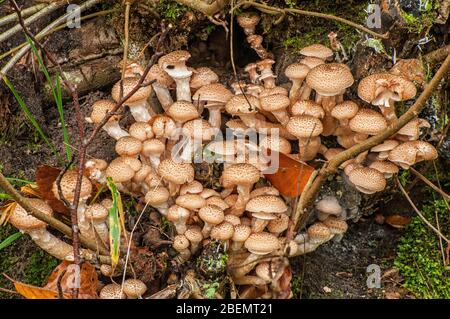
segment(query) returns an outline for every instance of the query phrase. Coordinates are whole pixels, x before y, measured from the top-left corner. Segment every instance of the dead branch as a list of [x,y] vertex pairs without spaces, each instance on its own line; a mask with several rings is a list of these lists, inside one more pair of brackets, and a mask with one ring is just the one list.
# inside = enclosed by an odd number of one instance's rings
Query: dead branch
[[437,186],[435,185],[428,179],[419,172],[412,167],[410,167],[410,171],[426,184],[441,195],[442,195],[444,199],[449,200],[450,200],[450,196]]
[[450,53],[450,45],[447,45],[443,47],[429,53],[424,56],[424,60],[427,62],[432,63],[437,63],[445,59]]
[[321,187],[325,182],[328,176],[335,173],[340,165],[347,160],[352,158],[382,142],[394,134],[419,114],[424,107],[427,101],[442,79],[447,73],[450,68],[450,53],[434,76],[427,85],[424,90],[415,102],[406,113],[401,116],[398,120],[394,122],[382,133],[372,137],[359,144],[356,145],[337,155],[332,159],[324,164],[318,173],[317,177],[313,181],[308,189],[305,189],[294,215],[293,220],[296,229],[304,227],[311,213],[307,211],[309,205],[313,202]]
[[[38,4],[22,10],[22,16],[27,17],[36,13],[47,6],[46,4]],[[0,18],[0,26],[3,26],[17,20],[17,16],[16,13],[13,13]]]

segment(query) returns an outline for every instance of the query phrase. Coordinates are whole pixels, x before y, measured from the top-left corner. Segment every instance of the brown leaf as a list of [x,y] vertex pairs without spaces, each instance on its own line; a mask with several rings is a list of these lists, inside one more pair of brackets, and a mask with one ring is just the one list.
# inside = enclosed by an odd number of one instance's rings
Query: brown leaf
[[389,215],[391,216],[387,216],[385,222],[395,228],[401,229],[404,228],[410,223],[411,219],[412,218],[404,216],[398,215]]
[[60,169],[46,165],[42,165],[37,168],[36,173],[36,182],[42,197],[51,207],[55,211],[62,214],[69,214],[69,210],[64,204],[64,203],[56,198],[52,190],[53,184],[56,180],[60,173]]
[[280,291],[278,297],[281,299],[287,299],[291,296],[291,292],[292,271],[290,266],[286,266],[282,275],[278,282]]
[[[58,293],[55,291],[30,285],[25,284],[17,281],[13,281],[16,291],[20,294],[27,299],[58,299]],[[70,298],[70,296],[66,296],[64,297]]]
[[399,292],[393,291],[386,291],[385,294],[385,298],[388,299],[399,299],[401,298],[401,294]]
[[[314,168],[306,164],[281,153],[278,153],[279,157],[279,168],[277,172],[273,174],[265,174],[265,176],[272,184],[276,188],[277,188],[282,195],[290,197],[297,197],[301,194],[314,170]],[[274,151],[268,150],[269,155]]]

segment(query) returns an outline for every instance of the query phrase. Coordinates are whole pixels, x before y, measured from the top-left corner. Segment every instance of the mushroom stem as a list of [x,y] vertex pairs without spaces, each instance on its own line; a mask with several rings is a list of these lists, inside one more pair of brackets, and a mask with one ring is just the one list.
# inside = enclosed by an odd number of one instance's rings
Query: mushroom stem
[[258,232],[262,232],[269,223],[269,221],[268,220],[264,220],[259,218],[254,218],[254,222],[252,224],[252,232],[256,233]]
[[284,110],[279,110],[281,111],[273,111],[271,112],[280,123],[284,126],[286,126],[289,121],[289,117],[288,113]]
[[220,108],[209,108],[209,116],[208,121],[211,125],[212,127],[221,129],[220,128],[221,126],[221,113]]
[[106,131],[108,134],[110,136],[116,140],[118,140],[123,137],[125,136],[129,136],[129,133],[120,127],[119,123],[116,121],[109,121],[101,128]]
[[173,100],[171,95],[167,87],[160,85],[156,83],[153,83],[152,86],[157,98],[165,112],[173,103]]
[[183,147],[183,149],[180,155],[179,159],[183,162],[192,162],[192,158],[194,154],[195,150],[194,149],[194,143],[191,137],[186,137],[186,141]]
[[149,161],[152,168],[156,170],[157,170],[161,161],[160,156],[153,155],[148,157],[148,161]]
[[133,117],[137,122],[148,122],[151,118],[150,111],[149,113],[150,106],[146,100],[145,99],[134,103],[126,103],[129,107]]
[[247,185],[238,185],[237,187],[238,197],[236,202],[233,208],[230,213],[231,214],[239,216],[245,211],[245,208],[247,203],[250,199],[250,194],[251,186]]
[[167,212],[169,207],[168,203],[162,203],[164,204],[156,205],[152,205],[152,207],[153,207],[159,211],[163,216],[167,216]]
[[246,275],[248,273],[256,266],[257,262],[257,261],[260,256],[252,253],[250,253],[250,255],[243,261],[239,267],[232,270],[232,273],[234,277],[242,277]]
[[305,82],[302,87],[300,96],[299,100],[309,100],[312,92],[312,90]]
[[230,250],[233,251],[238,251],[242,249],[244,242],[240,241],[232,241],[232,242],[230,246]]
[[178,77],[172,78],[175,80],[176,84],[176,91],[177,101],[181,100],[190,102],[192,101],[191,97],[190,84],[190,79],[191,75],[190,75],[186,77]]
[[301,91],[300,93],[300,91],[303,81],[303,79],[292,78],[292,85],[289,93],[289,97],[292,103],[293,103],[299,99]]
[[397,117],[395,111],[395,101],[391,99],[388,100],[390,101],[386,104],[388,105],[380,105],[379,107],[382,114],[386,119],[389,122],[387,123],[391,123],[397,120]]
[[202,230],[202,234],[204,238],[208,238],[214,225],[209,223],[205,222],[203,227]]

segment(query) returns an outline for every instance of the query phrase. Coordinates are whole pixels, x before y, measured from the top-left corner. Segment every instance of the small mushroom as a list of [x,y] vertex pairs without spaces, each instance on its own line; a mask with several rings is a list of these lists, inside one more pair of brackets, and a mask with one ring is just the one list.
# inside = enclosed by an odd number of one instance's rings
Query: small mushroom
[[98,203],[94,203],[86,209],[85,214],[86,219],[92,223],[95,230],[99,236],[103,243],[107,245],[109,242],[109,230],[106,222],[108,218],[108,210],[102,205]]
[[146,122],[135,122],[130,126],[129,131],[130,136],[142,142],[146,141],[145,140],[153,138],[154,136],[153,130],[151,125]]
[[194,170],[193,166],[189,163],[178,163],[171,159],[164,159],[160,164],[158,168],[158,173],[169,185],[169,189],[172,196],[178,193],[180,186],[186,183],[194,180]]
[[314,44],[309,46],[308,46],[301,49],[299,53],[307,57],[311,57],[318,58],[324,61],[332,57],[333,57],[333,51],[325,46],[320,44]]
[[173,79],[158,65],[156,64],[151,67],[146,79],[146,80],[151,81],[155,81],[152,83],[152,87],[164,111],[167,111],[168,107],[173,104],[173,100],[169,90],[169,87],[174,83]]
[[270,95],[260,98],[260,105],[262,109],[273,114],[280,123],[285,127],[289,121],[289,116],[287,112],[287,109],[290,104],[290,99],[286,96],[279,94]]
[[276,76],[274,74],[272,70],[272,66],[275,62],[274,60],[267,58],[265,58],[257,63],[258,69],[260,72],[259,78],[263,83],[265,88],[273,88],[276,86],[275,81]]
[[157,209],[162,215],[166,216],[168,212],[168,200],[170,196],[169,192],[166,188],[161,186],[157,186],[149,189],[145,196],[145,202],[149,205]]
[[321,145],[320,136],[323,130],[322,122],[318,119],[314,117],[310,116],[303,115],[301,116],[295,116],[291,118],[286,127],[289,133],[295,136],[299,139],[299,152],[301,160],[308,161],[314,159]]
[[182,50],[177,51],[173,51],[161,57],[158,62],[159,67],[167,73],[173,78],[176,84],[176,91],[177,101],[184,101],[191,102],[190,80],[192,72],[186,65],[186,61],[192,56],[189,52]]
[[385,189],[386,185],[386,180],[383,174],[377,170],[372,168],[364,167],[357,167],[351,171],[348,175],[350,182],[354,184],[357,189],[361,192],[367,194],[372,194],[376,192],[379,192]]
[[193,96],[194,106],[195,104],[201,115],[203,108],[207,108],[209,112],[209,116],[208,120],[212,127],[219,128],[221,127],[221,112],[225,109],[225,105],[233,96],[232,92],[227,89],[226,87],[219,83],[213,83],[199,88]]
[[226,221],[223,221],[223,222],[219,224],[214,226],[211,230],[210,235],[211,238],[216,240],[222,242],[224,247],[224,251],[227,251],[229,246],[229,241],[232,237],[234,232],[234,225]]
[[291,80],[292,84],[289,94],[290,101],[293,103],[299,99],[301,95],[301,88],[304,81],[307,75],[310,70],[310,68],[304,64],[300,63],[294,63],[290,65],[285,69],[285,75]]
[[325,221],[324,219],[323,224],[329,228],[330,232],[334,235],[333,239],[339,242],[342,238],[344,233],[347,231],[348,227],[347,223],[343,220],[335,217],[334,216],[329,216]]
[[[92,106],[92,111],[90,117],[85,120],[95,124],[100,124],[108,113],[113,110],[116,105],[116,102],[109,100],[97,100]],[[119,115],[113,115],[102,128],[104,130],[108,133],[108,135],[112,137],[117,140],[124,136],[128,136],[130,134],[119,126],[119,119],[120,119]]]
[[244,32],[247,36],[255,33],[255,28],[257,24],[258,24],[260,20],[260,16],[257,13],[253,12],[244,12],[237,17],[237,21],[240,26],[244,29]]
[[147,285],[146,287],[145,283],[138,279],[128,279],[123,282],[122,286],[123,292],[127,297],[127,299],[137,299],[138,297],[140,300],[147,290]]
[[142,147],[142,142],[138,139],[131,136],[126,136],[121,138],[116,142],[115,149],[117,154],[124,157],[139,157],[137,156],[141,153]]
[[126,295],[123,291],[121,285],[113,283],[114,284],[109,284],[103,287],[101,290],[99,295],[100,299],[126,299]]
[[[244,244],[244,243],[250,235],[251,233],[251,227],[247,225],[241,223],[239,224],[234,226],[234,232],[232,238],[231,237],[232,241],[230,248],[231,251],[237,251],[241,250]],[[231,215],[226,215],[229,216]]]
[[337,216],[341,215],[342,211],[342,207],[334,196],[325,196],[315,204],[315,207],[317,211],[318,211],[317,216],[320,221],[327,219],[330,215]]
[[191,256],[191,252],[189,249],[190,242],[189,241],[186,237],[185,235],[176,235],[173,241],[173,248],[177,251],[179,252],[179,260],[181,264],[187,261],[188,261]]
[[187,228],[186,224],[190,216],[190,211],[187,209],[178,205],[172,205],[168,210],[167,215],[167,219],[173,223],[176,229],[178,235],[179,234],[183,234],[185,233]]
[[329,240],[333,237],[333,235],[330,230],[327,226],[320,222],[317,222],[309,227],[307,230],[308,237],[308,241],[312,244],[316,244],[319,245]]
[[205,238],[209,237],[212,228],[216,225],[220,224],[224,219],[224,213],[219,207],[211,205],[207,205],[199,209],[198,215],[203,221],[204,222],[204,226],[202,230],[202,233],[204,237]]
[[269,222],[270,221],[276,219],[278,214],[286,213],[287,209],[286,205],[281,198],[276,196],[270,195],[262,195],[249,200],[246,206],[246,210],[252,213],[252,217],[254,218],[254,222],[252,225],[252,232],[262,232]]
[[[219,82],[219,78],[217,74],[209,68],[207,67],[199,67],[194,70],[190,82],[190,86],[193,91],[196,91],[202,87],[206,85],[207,85]],[[193,98],[193,99],[195,103],[195,98]]]

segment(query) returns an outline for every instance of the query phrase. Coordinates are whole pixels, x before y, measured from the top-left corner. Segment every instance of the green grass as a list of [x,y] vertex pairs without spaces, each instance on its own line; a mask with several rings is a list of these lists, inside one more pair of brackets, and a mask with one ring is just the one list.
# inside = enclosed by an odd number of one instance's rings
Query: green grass
[[1,243],[0,241],[0,251],[5,248],[9,246],[13,243],[23,235],[21,232],[17,232],[13,234],[4,239]]

